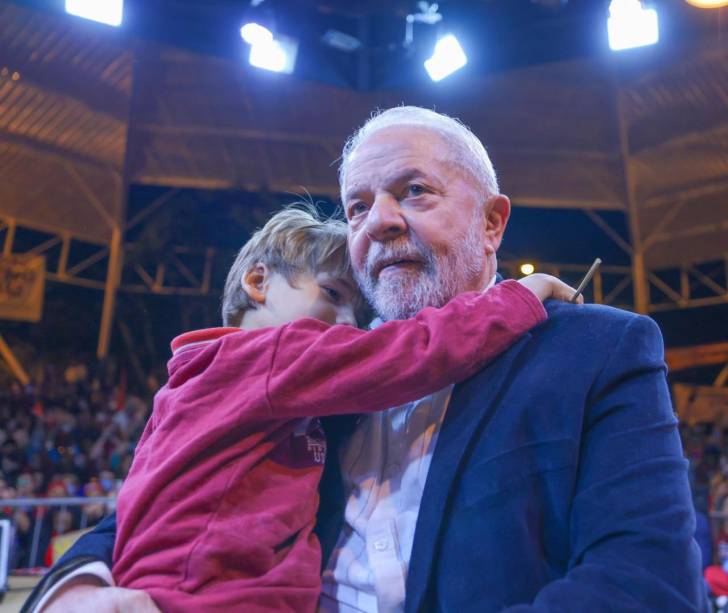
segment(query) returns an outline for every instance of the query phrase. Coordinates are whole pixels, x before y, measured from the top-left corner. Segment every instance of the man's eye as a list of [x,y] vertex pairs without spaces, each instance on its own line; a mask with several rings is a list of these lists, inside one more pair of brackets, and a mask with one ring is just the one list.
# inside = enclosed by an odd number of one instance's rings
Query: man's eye
[[407,187],[407,195],[412,197],[416,197],[425,194],[426,190],[422,185],[416,184],[412,184]]
[[349,208],[349,213],[351,217],[364,213],[367,209],[366,205],[362,202],[358,202],[354,204]]

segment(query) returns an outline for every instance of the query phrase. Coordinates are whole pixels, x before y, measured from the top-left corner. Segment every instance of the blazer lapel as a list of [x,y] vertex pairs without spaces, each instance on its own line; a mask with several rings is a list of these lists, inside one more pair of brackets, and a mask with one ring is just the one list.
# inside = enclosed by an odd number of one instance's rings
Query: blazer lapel
[[446,513],[454,479],[458,473],[464,456],[475,433],[486,427],[497,408],[502,390],[516,359],[531,337],[529,332],[505,353],[473,377],[455,387],[439,434],[425,486],[417,522],[406,587],[405,612],[413,613],[425,610],[425,599],[429,591],[433,562],[437,554],[443,516]]

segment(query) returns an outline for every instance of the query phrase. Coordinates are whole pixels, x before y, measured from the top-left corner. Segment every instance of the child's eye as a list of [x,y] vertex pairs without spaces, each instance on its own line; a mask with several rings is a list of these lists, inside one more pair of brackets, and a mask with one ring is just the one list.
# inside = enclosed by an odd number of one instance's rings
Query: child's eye
[[341,293],[335,289],[327,286],[322,286],[322,289],[329,299],[336,303],[338,303],[341,299]]

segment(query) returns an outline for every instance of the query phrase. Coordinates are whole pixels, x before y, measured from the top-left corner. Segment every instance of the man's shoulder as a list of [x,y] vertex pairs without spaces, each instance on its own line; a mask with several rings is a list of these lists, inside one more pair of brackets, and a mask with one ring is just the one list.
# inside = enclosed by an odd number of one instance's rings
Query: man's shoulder
[[631,325],[637,323],[649,325],[654,323],[649,318],[621,309],[609,306],[596,304],[588,304],[578,305],[560,301],[550,300],[545,303],[545,307],[548,314],[548,319],[545,323],[545,327],[557,328],[561,330],[578,330],[582,329],[612,331],[626,328]]
[[638,319],[640,315],[621,309],[609,306],[597,304],[586,304],[580,305],[554,300],[547,300],[545,306],[550,320],[559,323],[583,323],[587,322],[599,325],[626,325]]
[[573,347],[577,345],[589,347],[603,354],[624,341],[638,349],[657,355],[662,354],[663,348],[662,336],[658,326],[651,318],[609,306],[593,304],[578,305],[557,301],[547,301],[545,305],[549,318],[532,332],[537,338],[549,344],[559,338],[558,346]]

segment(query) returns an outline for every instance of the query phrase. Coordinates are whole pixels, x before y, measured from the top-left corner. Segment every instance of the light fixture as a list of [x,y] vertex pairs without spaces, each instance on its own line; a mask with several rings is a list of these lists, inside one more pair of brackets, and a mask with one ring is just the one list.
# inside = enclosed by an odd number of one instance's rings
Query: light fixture
[[287,37],[280,36],[266,43],[252,45],[249,57],[250,64],[256,67],[276,72],[291,74],[294,68],[298,45],[296,41]]
[[522,274],[527,276],[533,274],[535,271],[535,266],[531,263],[523,263],[520,267],[520,271]]
[[65,0],[65,10],[69,14],[102,23],[113,26],[121,26],[123,15],[123,0]]
[[704,8],[708,9],[713,8],[720,8],[728,6],[728,0],[685,0],[690,4],[698,8]]
[[281,35],[274,36],[269,29],[257,23],[251,22],[241,27],[240,34],[244,41],[250,45],[249,63],[255,67],[275,72],[280,72],[289,74],[293,72],[299,44],[294,39]]
[[655,44],[659,39],[659,33],[658,16],[656,10],[644,8],[639,0],[612,0],[609,8],[610,16],[608,20],[608,29],[609,43],[612,50],[616,51]]
[[463,67],[467,64],[467,57],[456,37],[452,34],[448,34],[439,39],[436,44],[432,56],[424,62],[424,66],[430,77],[434,81],[439,81]]
[[247,23],[241,27],[240,32],[241,38],[250,45],[263,44],[267,43],[273,40],[273,34],[269,29],[257,23],[251,22],[252,23]]
[[354,52],[358,50],[362,47],[361,41],[355,37],[340,31],[339,30],[329,29],[324,34],[321,39],[323,43],[335,49],[348,53]]

